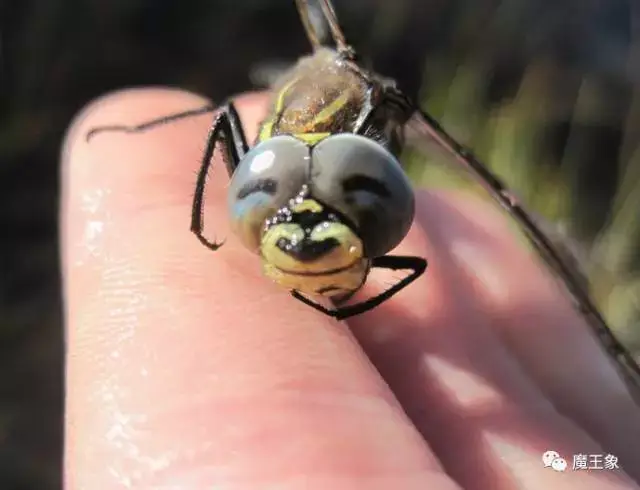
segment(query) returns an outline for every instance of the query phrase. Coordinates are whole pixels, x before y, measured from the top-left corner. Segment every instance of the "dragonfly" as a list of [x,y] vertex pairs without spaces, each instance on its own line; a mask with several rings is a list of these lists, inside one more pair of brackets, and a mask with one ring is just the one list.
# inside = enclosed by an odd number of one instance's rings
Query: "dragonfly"
[[[217,149],[221,151],[230,180],[228,198],[231,227],[244,246],[261,257],[264,275],[289,290],[294,298],[324,314],[341,320],[372,310],[414,282],[427,270],[426,258],[388,254],[405,238],[414,219],[415,198],[411,184],[400,163],[400,154],[404,146],[406,129],[436,144],[453,157],[509,215],[566,288],[575,305],[616,364],[622,376],[640,393],[640,367],[614,334],[591,298],[581,273],[545,233],[501,180],[467,148],[455,140],[437,121],[402,92],[395,81],[362,67],[355,49],[348,44],[330,0],[319,0],[319,5],[334,45],[325,46],[312,22],[310,0],[294,0],[313,52],[302,58],[273,84],[266,118],[262,121],[256,138],[250,146],[232,99],[217,108],[211,105],[165,116],[133,126],[117,125],[94,127],[86,135],[87,142],[102,132],[138,133],[187,118],[215,112],[195,185],[190,229],[201,243],[213,252],[223,245],[204,236],[204,198],[208,173]],[[362,287],[373,269],[404,270],[409,272],[378,295],[354,304],[349,301]],[[323,296],[336,307],[331,309],[318,302]]]

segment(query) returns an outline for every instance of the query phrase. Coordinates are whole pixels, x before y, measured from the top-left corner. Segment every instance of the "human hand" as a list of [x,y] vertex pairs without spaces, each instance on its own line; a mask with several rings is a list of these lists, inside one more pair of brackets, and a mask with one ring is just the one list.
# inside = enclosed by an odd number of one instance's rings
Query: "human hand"
[[[172,90],[147,89],[122,92],[97,101],[81,114],[69,132],[63,155],[62,247],[67,337],[67,378],[65,476],[67,489],[345,489],[497,489],[600,490],[640,488],[623,471],[640,481],[640,414],[602,351],[554,283],[511,236],[506,222],[492,207],[453,193],[418,193],[416,224],[396,253],[427,257],[430,266],[420,279],[374,311],[340,323],[306,307],[260,275],[260,261],[239,245],[226,226],[226,171],[218,160],[208,187],[207,223],[226,244],[215,254],[201,245],[189,231],[193,185],[211,115],[197,117],[135,135],[104,133],[87,143],[83,137],[92,126],[116,123],[132,124],[204,104],[197,96]],[[619,458],[622,471],[556,471],[543,467],[541,456],[552,449],[570,460],[572,454],[613,454]],[[264,109],[265,96],[251,93],[237,100],[248,135],[253,136]],[[363,294],[375,294],[383,285],[372,277]]]

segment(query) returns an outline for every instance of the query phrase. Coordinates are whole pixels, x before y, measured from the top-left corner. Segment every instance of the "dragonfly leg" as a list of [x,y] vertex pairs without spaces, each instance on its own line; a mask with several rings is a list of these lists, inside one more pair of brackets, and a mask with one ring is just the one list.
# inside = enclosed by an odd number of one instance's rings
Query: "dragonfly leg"
[[220,143],[224,153],[223,156],[229,176],[233,175],[239,163],[248,150],[248,146],[239,115],[233,103],[229,102],[221,107],[212,124],[208,136],[205,151],[202,158],[200,169],[198,173],[192,208],[191,230],[204,245],[215,252],[223,243],[208,240],[203,234],[204,222],[204,197],[207,178],[216,146]]
[[[362,135],[372,138],[387,147],[394,153],[400,152],[403,145],[404,138],[403,127],[407,120],[413,115],[414,107],[408,98],[396,86],[395,81],[384,79],[373,79],[354,64],[356,73],[362,76],[364,82],[368,86],[361,109],[353,129],[353,133]],[[397,120],[396,130],[389,132],[380,126],[380,122],[376,120],[378,116],[378,110],[385,107],[386,118]]]
[[156,127],[184,119],[197,116],[215,111],[215,107],[211,105],[207,105],[202,107],[165,116],[160,117],[140,124],[131,126],[123,125],[108,125],[91,128],[86,134],[85,139],[87,142],[100,133],[111,132],[137,133],[146,131]]
[[424,258],[409,256],[391,256],[387,255],[373,259],[372,264],[372,268],[379,268],[393,270],[409,270],[413,271],[409,275],[378,295],[360,303],[337,308],[334,310],[329,309],[313,301],[296,291],[291,292],[294,298],[315,309],[327,315],[335,318],[341,320],[364,313],[373,309],[381,304],[406,287],[423,274],[427,266],[427,262]]

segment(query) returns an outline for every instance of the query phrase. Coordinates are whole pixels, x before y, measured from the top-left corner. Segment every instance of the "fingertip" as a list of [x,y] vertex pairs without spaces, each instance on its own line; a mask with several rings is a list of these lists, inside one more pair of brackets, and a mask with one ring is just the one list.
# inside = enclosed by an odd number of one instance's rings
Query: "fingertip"
[[[310,311],[260,275],[259,257],[249,254],[229,232],[226,199],[228,176],[216,155],[207,187],[207,223],[226,245],[213,255],[189,232],[195,179],[213,118],[193,117],[137,134],[102,133],[86,144],[85,133],[97,124],[136,124],[203,104],[203,100],[171,90],[144,90],[117,92],[91,103],[76,119],[66,138],[66,205],[63,238],[66,242],[65,301],[67,330],[66,467],[68,481],[75,477],[77,486],[128,477],[136,483],[171,476],[168,469],[148,464],[153,458],[175,455],[167,465],[174,471],[229,467],[240,475],[248,473],[273,472],[275,462],[282,470],[316,472],[323,464],[329,472],[349,471],[350,462],[382,472],[419,471],[436,467],[433,458],[351,336],[338,324]],[[264,111],[264,97],[257,93],[234,98],[248,137],[253,137]],[[338,427],[352,427],[354,432],[345,439]],[[254,445],[266,435],[273,438],[264,444]],[[401,457],[395,447],[407,448]],[[292,446],[298,459],[291,462]],[[330,443],[337,452],[325,450]]]
[[[173,88],[155,87],[157,88],[131,88],[114,91],[101,96],[87,103],[75,116],[68,127],[61,147],[60,164],[61,193],[59,209],[62,271],[65,279],[69,261],[68,252],[69,236],[85,226],[85,222],[92,217],[84,211],[95,209],[98,195],[104,195],[111,182],[111,176],[117,169],[116,160],[110,160],[109,155],[122,155],[136,152],[136,140],[120,139],[114,149],[114,139],[105,138],[107,143],[98,141],[88,144],[86,137],[89,131],[96,126],[119,124],[134,124],[142,122],[148,118],[147,114],[163,115],[193,107],[202,107],[210,102],[200,95]],[[94,155],[106,152],[108,156],[104,158]]]
[[[108,93],[91,101],[78,112],[71,122],[66,132],[61,149],[61,166],[63,194],[63,200],[72,180],[76,182],[78,176],[91,171],[90,161],[100,163],[99,153],[109,152],[120,156],[126,153],[136,154],[145,151],[138,144],[148,139],[153,144],[158,136],[158,131],[167,131],[179,152],[185,141],[199,141],[204,144],[204,132],[200,139],[187,136],[189,132],[200,132],[209,125],[201,125],[202,119],[197,117],[185,119],[178,124],[168,124],[156,127],[151,131],[143,131],[136,134],[136,138],[121,138],[130,134],[120,131],[95,131],[111,127],[132,127],[151,120],[182,112],[203,109],[211,106],[211,100],[201,95],[180,89],[167,87],[144,87],[123,89]],[[263,116],[265,95],[259,92],[252,92],[235,97],[234,101],[239,111],[248,136],[252,137],[256,134],[258,124]],[[106,161],[101,170],[114,168]],[[183,132],[176,133],[177,127],[182,127]],[[205,117],[214,110],[201,113]],[[142,158],[139,165],[143,165],[146,160]]]

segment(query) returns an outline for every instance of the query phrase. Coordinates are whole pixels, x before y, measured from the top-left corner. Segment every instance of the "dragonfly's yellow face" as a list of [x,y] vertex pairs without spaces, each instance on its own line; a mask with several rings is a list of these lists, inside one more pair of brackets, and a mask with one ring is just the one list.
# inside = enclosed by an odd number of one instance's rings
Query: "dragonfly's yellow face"
[[281,222],[276,215],[262,237],[260,249],[264,264],[264,271],[267,276],[288,289],[295,290],[308,294],[316,294],[331,297],[346,295],[360,288],[366,278],[370,262],[364,256],[363,243],[350,227],[341,222],[339,218],[314,199],[301,199],[281,214]]
[[393,155],[380,145],[364,137],[351,134],[330,135],[314,145],[293,136],[276,136],[258,144],[243,158],[232,178],[228,197],[232,224],[235,232],[245,246],[262,257],[266,275],[288,289],[308,294],[336,297],[344,296],[359,289],[366,278],[372,259],[385,254],[403,239],[412,223],[414,211],[414,197],[410,183]]

